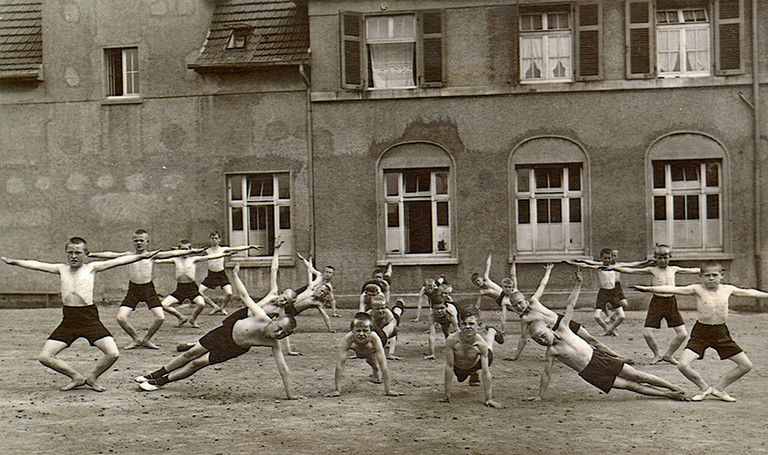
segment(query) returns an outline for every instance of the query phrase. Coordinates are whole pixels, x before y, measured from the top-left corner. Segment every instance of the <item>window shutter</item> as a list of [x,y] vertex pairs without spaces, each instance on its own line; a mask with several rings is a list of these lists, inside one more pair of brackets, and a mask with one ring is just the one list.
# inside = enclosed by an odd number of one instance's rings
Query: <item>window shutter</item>
[[442,10],[424,11],[419,15],[420,22],[421,44],[420,42],[419,83],[419,87],[440,87],[444,85],[444,45],[443,40],[444,32],[444,15]]
[[626,74],[628,79],[637,78],[645,78],[653,76],[654,59],[653,12],[651,2],[626,0]]
[[341,11],[340,18],[341,41],[340,46],[341,68],[341,84],[343,88],[360,89],[363,85],[363,51],[364,47],[363,40],[363,23],[361,14]]
[[715,71],[717,75],[725,75],[740,74],[744,73],[744,67],[742,55],[744,31],[744,17],[743,0],[715,0],[714,7],[714,26],[716,65]]
[[576,72],[576,80],[597,80],[601,78],[600,52],[601,46],[601,23],[600,25],[601,12],[600,3],[594,2],[577,3],[575,10],[575,17],[576,64],[574,65]]

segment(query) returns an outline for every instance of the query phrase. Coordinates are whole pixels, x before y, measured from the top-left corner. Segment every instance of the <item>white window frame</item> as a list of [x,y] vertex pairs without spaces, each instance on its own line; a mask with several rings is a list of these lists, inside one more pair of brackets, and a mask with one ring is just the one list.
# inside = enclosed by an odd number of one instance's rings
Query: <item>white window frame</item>
[[[237,254],[234,258],[249,259],[270,258],[274,252],[270,248],[273,244],[276,229],[279,237],[283,244],[278,250],[279,256],[291,256],[293,252],[293,206],[291,197],[293,193],[291,171],[272,171],[263,172],[229,173],[225,175],[227,187],[227,202],[228,230],[230,246],[243,246],[249,244],[259,244],[262,248],[258,250],[251,249]],[[272,207],[271,236],[268,228],[264,235],[254,237],[255,231],[250,224],[251,220],[250,209],[258,207]],[[249,192],[252,179],[258,177],[272,177],[272,195],[255,195],[251,196]],[[240,221],[237,225],[242,226],[241,230],[235,229],[235,218],[238,210],[240,211]],[[281,190],[283,185],[287,185],[288,197],[281,197]],[[282,222],[287,215],[288,228],[282,228]],[[240,199],[232,198],[239,192]],[[283,213],[287,210],[288,214]]]
[[[397,257],[442,256],[450,258],[454,247],[452,239],[452,210],[450,198],[452,191],[450,168],[409,168],[411,169],[384,170],[384,222],[386,254],[388,258]],[[408,242],[405,215],[406,203],[415,201],[430,202],[431,222],[432,251],[423,253],[411,253],[405,251]],[[424,171],[430,173],[430,189],[425,191],[406,192],[405,181],[405,175],[410,171]],[[448,225],[438,225],[438,204],[445,204],[446,215],[448,219]],[[389,227],[389,206],[397,206],[398,226]],[[396,175],[397,194],[387,195],[390,189],[388,175]],[[444,174],[445,193],[438,193],[438,177],[440,173]]]
[[[368,79],[368,90],[397,89],[404,89],[417,88],[418,71],[417,67],[416,56],[418,41],[418,32],[416,15],[412,13],[398,13],[400,14],[382,15],[372,15],[364,16],[363,20],[365,37],[365,46],[367,54],[366,66],[365,70],[371,75]],[[410,54],[411,76],[411,83],[403,85],[384,86],[378,87],[375,86],[374,65],[374,51],[373,46],[382,45],[406,45],[411,44]],[[399,37],[395,36],[395,17],[407,17],[411,19],[412,25],[413,35],[408,37],[403,36]],[[371,38],[369,28],[374,21],[380,21],[387,18],[387,37]]]
[[[530,164],[518,163],[514,168],[514,205],[516,236],[516,253],[524,255],[544,255],[561,254],[569,256],[581,255],[585,254],[587,232],[585,216],[586,212],[585,195],[585,175],[584,162],[572,163]],[[538,223],[538,200],[559,199],[561,208],[561,223]],[[539,244],[538,240],[540,232],[544,227],[539,224],[561,224],[561,230],[560,235],[563,240],[563,248],[548,248]],[[561,188],[537,188],[536,181],[536,168],[561,168]],[[578,165],[580,182],[578,191],[569,189],[569,181],[572,177],[570,168]],[[570,210],[572,199],[579,199],[580,221],[572,223],[570,219]],[[520,223],[519,209],[521,200],[528,200],[528,217],[529,223]],[[528,186],[527,190],[520,188],[519,173],[528,171]],[[521,245],[521,239],[526,235],[530,236],[530,247]],[[571,225],[579,223],[580,227],[580,235],[572,231],[577,227]],[[524,234],[525,226],[530,226],[530,233]],[[576,245],[571,247],[573,237],[577,239]]]
[[[573,44],[574,40],[573,25],[573,15],[571,11],[565,11],[534,13],[534,12],[521,14],[518,23],[520,37],[519,46],[519,70],[521,83],[556,83],[573,81],[574,67],[574,59]],[[526,78],[525,63],[534,58],[524,55],[523,48],[530,47],[523,42],[541,40],[542,55],[541,60],[541,78]],[[551,59],[563,59],[564,57],[551,55],[551,46],[551,41],[566,39],[568,40],[567,45],[568,53],[566,71],[566,75],[560,77],[552,76]],[[534,16],[541,16],[542,29],[524,30],[524,21]],[[556,17],[567,14],[567,28],[558,27],[560,22],[552,28],[550,28],[551,18]]]
[[[709,160],[655,160],[651,164],[654,175],[657,166],[664,166],[664,187],[656,188],[654,178],[651,178],[652,195],[652,209],[653,237],[654,243],[661,243],[670,245],[676,250],[683,252],[723,252],[725,243],[723,220],[724,216],[723,160],[707,159]],[[672,181],[672,167],[676,165],[694,165],[697,164],[698,181]],[[718,173],[717,186],[707,186],[707,165],[716,164]],[[687,203],[693,197],[698,204],[698,219],[687,219]],[[716,195],[718,203],[716,220],[708,218],[708,198]],[[686,218],[682,219],[675,219],[675,200],[679,201],[684,197]],[[663,220],[657,220],[657,198],[664,198],[665,216]],[[690,242],[679,238],[684,231],[687,238],[690,230],[690,236],[698,236],[699,246],[691,246]]]
[[241,27],[237,28],[233,28],[231,31],[225,47],[226,50],[240,50],[246,48],[249,36],[252,30],[246,27]]
[[[656,27],[656,58],[657,74],[660,78],[683,77],[705,77],[711,75],[712,49],[711,38],[712,32],[710,18],[706,8],[682,8],[678,9],[670,9],[658,10],[655,15]],[[700,52],[705,49],[689,50],[689,32],[697,32],[706,39],[706,61],[704,65],[705,70],[690,70],[688,68],[688,52]],[[662,53],[673,53],[669,51],[661,49],[662,35],[667,33],[676,34],[679,45],[677,58],[679,63],[679,70],[661,71]],[[704,12],[704,21],[695,20],[696,12]],[[694,19],[687,21],[685,17],[686,12],[694,13]],[[662,14],[666,17],[665,23],[659,22]]]
[[[139,53],[137,45],[132,47],[112,48],[105,48],[104,56],[105,78],[105,89],[107,98],[113,99],[132,98],[136,98],[140,97],[140,80]],[[116,94],[116,75],[112,73],[112,63],[116,56],[111,55],[119,50],[120,51],[121,75],[120,73],[122,94]]]

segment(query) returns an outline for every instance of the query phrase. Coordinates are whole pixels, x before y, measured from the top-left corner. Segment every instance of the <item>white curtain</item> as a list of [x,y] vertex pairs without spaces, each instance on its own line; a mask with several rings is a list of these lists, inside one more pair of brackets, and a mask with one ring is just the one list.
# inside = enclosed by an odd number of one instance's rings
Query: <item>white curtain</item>
[[658,35],[658,63],[660,72],[680,72],[679,60],[680,46],[680,33],[677,28],[672,30],[659,30]]
[[371,59],[371,65],[373,77],[374,88],[382,88],[415,87],[413,62],[414,48],[414,43],[410,43],[388,43],[374,44],[370,45]]
[[522,66],[522,71],[523,79],[542,79],[543,54],[543,38],[539,37],[521,37],[521,46],[520,46]]
[[708,70],[709,63],[708,54],[709,56],[708,30],[704,29],[696,29],[694,30],[686,30],[686,63],[688,71],[702,72]]

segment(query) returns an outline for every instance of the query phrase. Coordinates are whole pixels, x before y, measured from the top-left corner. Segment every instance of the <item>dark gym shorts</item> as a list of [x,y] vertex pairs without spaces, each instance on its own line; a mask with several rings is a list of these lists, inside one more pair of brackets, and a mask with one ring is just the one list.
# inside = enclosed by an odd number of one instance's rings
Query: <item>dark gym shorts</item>
[[[605,311],[606,309],[614,309],[620,307],[620,300],[624,297],[620,297],[621,290],[617,286],[612,289],[601,288],[598,292],[596,300],[595,308]],[[608,308],[608,304],[610,307]]]
[[707,348],[711,347],[715,349],[721,359],[727,359],[743,351],[732,339],[726,324],[718,324],[714,325],[701,323],[697,321],[691,331],[690,338],[685,348],[690,350],[698,354],[701,360]]
[[61,322],[57,328],[52,332],[48,339],[64,342],[69,346],[72,342],[81,337],[86,338],[92,346],[95,342],[103,338],[112,336],[99,319],[98,308],[94,304],[81,307],[63,306],[63,317]]
[[666,319],[667,326],[671,328],[684,325],[684,320],[678,309],[676,296],[665,297],[653,295],[650,301],[646,319],[643,327],[656,328],[661,328],[661,319]]
[[181,282],[177,284],[176,289],[170,294],[175,298],[181,303],[186,299],[193,301],[196,297],[200,296],[196,283],[192,282]]
[[129,285],[127,293],[121,305],[121,306],[135,309],[139,302],[146,302],[148,308],[153,308],[161,306],[160,300],[155,289],[153,282],[139,284],[129,281]]
[[217,287],[223,287],[227,285],[231,284],[225,271],[223,270],[221,271],[209,271],[208,274],[201,284],[210,289],[213,289]]
[[234,325],[239,319],[232,318],[224,321],[227,322],[210,331],[199,340],[200,345],[209,351],[209,364],[211,365],[223,362],[241,355],[249,351],[250,347],[241,347],[235,343],[232,336],[232,332]]
[[[456,377],[458,382],[462,382],[473,373],[480,370],[482,368],[481,363],[481,359],[479,358],[475,365],[468,369],[459,369],[454,364],[454,373]],[[489,349],[488,352],[488,362],[489,368],[492,363],[493,359],[493,351]]]
[[594,350],[589,363],[582,371],[578,373],[584,380],[606,393],[608,393],[612,387],[616,377],[624,366],[623,362],[600,351]]

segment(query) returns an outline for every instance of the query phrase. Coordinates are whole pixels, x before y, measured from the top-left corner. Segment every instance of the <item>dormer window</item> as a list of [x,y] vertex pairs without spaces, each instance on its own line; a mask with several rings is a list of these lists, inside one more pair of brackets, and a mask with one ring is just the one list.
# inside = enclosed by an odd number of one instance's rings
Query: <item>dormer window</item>
[[230,36],[227,42],[226,49],[244,49],[247,44],[247,39],[251,32],[251,28],[248,27],[232,28]]

